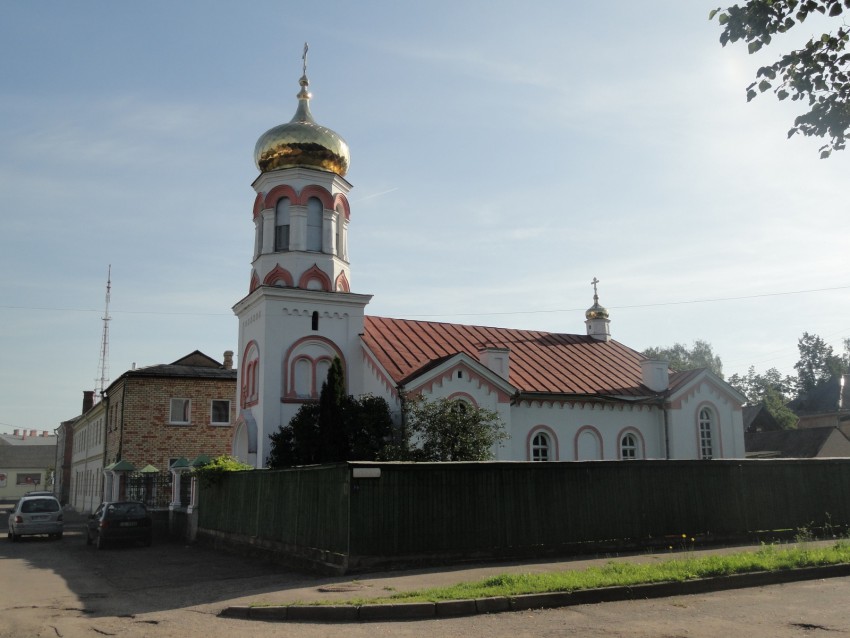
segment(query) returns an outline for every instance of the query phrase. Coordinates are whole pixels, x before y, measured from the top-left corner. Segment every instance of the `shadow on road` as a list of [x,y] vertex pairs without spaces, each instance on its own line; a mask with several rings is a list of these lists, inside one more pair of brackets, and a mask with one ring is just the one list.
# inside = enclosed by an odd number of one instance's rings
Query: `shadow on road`
[[[26,570],[45,570],[45,579],[53,575],[60,577],[80,602],[86,613],[96,617],[100,615],[130,615],[214,603],[235,598],[296,588],[315,587],[343,579],[315,577],[290,571],[268,562],[215,551],[204,547],[156,537],[152,547],[144,547],[138,544],[115,544],[99,550],[85,543],[85,517],[67,511],[64,538],[58,541],[42,537],[24,537],[14,543],[6,539],[8,511],[4,510],[0,513],[0,528],[4,533],[0,541],[0,561],[5,562],[4,576],[13,576],[15,565],[7,561],[23,561]],[[44,601],[17,600],[16,605],[38,605]]]

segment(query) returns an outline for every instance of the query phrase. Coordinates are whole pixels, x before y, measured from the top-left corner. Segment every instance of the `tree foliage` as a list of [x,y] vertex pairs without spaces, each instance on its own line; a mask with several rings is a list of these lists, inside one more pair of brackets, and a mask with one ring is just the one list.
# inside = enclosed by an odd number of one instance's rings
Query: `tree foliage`
[[669,367],[676,372],[681,371],[702,368],[707,368],[719,377],[723,379],[722,362],[719,356],[714,354],[711,344],[702,340],[696,340],[691,348],[678,342],[669,347],[651,347],[644,350],[642,354],[650,359],[669,361]]
[[401,440],[390,453],[400,460],[429,462],[440,461],[480,461],[494,458],[493,448],[508,437],[503,424],[495,412],[474,406],[460,400],[442,399],[430,401],[420,396],[407,398],[404,409],[404,431]]
[[239,471],[254,470],[253,466],[245,464],[232,456],[222,455],[202,466],[194,469],[192,473],[199,481],[202,485],[207,486],[213,485],[220,481],[221,477],[227,473]]
[[268,467],[277,468],[355,460],[377,460],[383,449],[392,442],[393,426],[388,404],[384,399],[372,396],[356,398],[346,394],[341,361],[336,357],[329,370],[327,379],[323,384],[318,403],[304,403],[288,424],[270,435],[270,451],[266,461]]
[[[813,37],[801,48],[782,55],[776,62],[758,69],[755,81],[747,87],[747,101],[751,100],[759,94],[771,90],[779,100],[790,99],[806,103],[809,109],[797,117],[788,133],[788,138],[798,133],[808,136],[824,137],[829,141],[820,148],[821,159],[828,157],[833,150],[844,150],[850,125],[850,52],[845,52],[850,34],[847,24],[843,23],[834,31]],[[711,11],[709,18],[716,18],[723,29],[719,39],[722,45],[741,40],[747,43],[749,53],[753,54],[769,44],[776,35],[784,33],[814,14],[838,17],[850,6],[850,0],[750,0],[744,4]]]
[[792,398],[795,392],[797,383],[795,378],[791,376],[784,376],[775,368],[770,368],[764,373],[756,373],[754,366],[750,366],[746,375],[733,374],[728,380],[730,384],[746,396],[748,405],[754,405],[763,404],[767,410],[784,429],[795,428],[797,421],[797,417],[787,406],[788,401]]
[[809,392],[822,382],[846,373],[848,369],[848,351],[850,351],[850,340],[844,339],[845,351],[844,356],[836,355],[832,347],[817,335],[804,332],[803,336],[798,340],[799,360],[794,366],[798,375],[798,390],[800,394]]

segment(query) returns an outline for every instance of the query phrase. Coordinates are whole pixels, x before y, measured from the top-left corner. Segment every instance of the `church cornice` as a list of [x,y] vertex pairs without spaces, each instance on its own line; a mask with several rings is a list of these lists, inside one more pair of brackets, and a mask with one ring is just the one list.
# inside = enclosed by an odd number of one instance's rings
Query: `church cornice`
[[347,292],[332,292],[300,289],[275,286],[260,285],[245,297],[236,303],[232,308],[233,312],[238,315],[262,301],[277,301],[295,303],[302,303],[309,306],[328,305],[356,308],[362,308],[366,306],[373,296]]

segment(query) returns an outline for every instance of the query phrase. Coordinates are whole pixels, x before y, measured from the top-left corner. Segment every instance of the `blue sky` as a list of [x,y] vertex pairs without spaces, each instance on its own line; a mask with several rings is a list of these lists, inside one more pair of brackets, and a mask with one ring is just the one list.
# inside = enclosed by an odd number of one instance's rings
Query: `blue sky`
[[507,2],[112,2],[4,2],[0,27],[0,428],[51,429],[80,412],[82,391],[96,387],[107,268],[112,265],[109,377],[113,380],[130,367],[172,362],[196,348],[216,358],[236,347],[237,324],[230,307],[247,293],[252,249],[253,146],[263,131],[290,119],[295,110],[303,42],[308,42],[313,116],[345,137],[352,151],[351,291],[375,295],[366,312],[376,315],[579,333],[592,298],[591,278],[600,278],[600,301],[610,309],[613,337],[635,349],[705,339],[723,359],[725,374],[775,367],[792,374],[802,331],[819,334],[838,350],[850,331],[850,280],[846,266],[846,180],[850,153],[819,161],[819,140],[785,139],[797,106],[765,96],[747,105],[744,92],[757,67],[820,30],[809,22],[754,57],[740,46],[719,47],[719,28],[706,17],[717,2],[658,0],[649,3]]

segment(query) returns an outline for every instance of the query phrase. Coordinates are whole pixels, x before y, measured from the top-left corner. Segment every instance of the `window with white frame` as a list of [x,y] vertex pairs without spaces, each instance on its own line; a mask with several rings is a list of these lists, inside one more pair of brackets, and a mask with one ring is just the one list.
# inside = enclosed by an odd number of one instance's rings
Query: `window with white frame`
[[537,432],[533,437],[531,443],[530,457],[532,462],[546,462],[550,460],[551,443],[548,435],[543,432]]
[[289,251],[290,247],[290,200],[286,197],[279,199],[276,205],[275,220],[275,252]]
[[630,432],[623,435],[620,443],[621,459],[626,460],[633,460],[638,458],[638,443],[636,435]]
[[183,398],[172,398],[170,401],[170,424],[190,424],[190,416],[191,400]]
[[230,400],[212,400],[211,405],[211,423],[214,425],[230,425]]
[[323,247],[322,245],[323,235],[323,206],[321,202],[318,198],[309,198],[307,204],[307,226],[306,249],[313,252],[321,252]]
[[713,459],[713,424],[714,418],[711,409],[705,407],[700,409],[699,414],[699,441],[700,449],[699,451],[701,459]]

